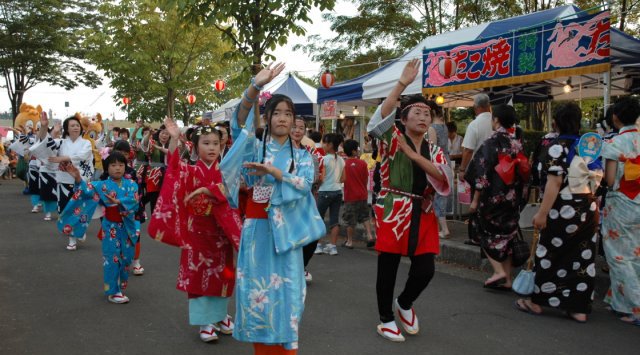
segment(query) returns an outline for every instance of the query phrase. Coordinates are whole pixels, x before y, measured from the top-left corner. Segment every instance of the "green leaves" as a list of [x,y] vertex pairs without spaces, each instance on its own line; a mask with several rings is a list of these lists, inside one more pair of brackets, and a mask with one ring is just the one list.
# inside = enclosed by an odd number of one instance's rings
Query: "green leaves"
[[0,0],[0,68],[3,72],[14,117],[26,91],[41,82],[45,82],[71,89],[81,84],[91,87],[97,87],[100,83],[100,77],[79,63],[86,57],[86,50],[81,45],[84,41],[84,34],[91,30],[95,30],[95,25],[100,18],[92,1],[84,0]]
[[[209,23],[214,23],[219,28],[224,28],[223,32],[225,36],[241,54],[247,67],[273,57],[267,51],[276,49],[278,45],[286,45],[290,34],[305,35],[304,27],[298,24],[310,21],[308,14],[312,7],[318,7],[322,10],[331,10],[335,5],[335,0],[251,0],[239,1],[217,0],[169,0],[168,7],[174,6],[189,20],[199,19]],[[230,23],[232,27],[228,27]]]
[[[101,9],[104,19],[100,31],[88,35],[87,46],[91,49],[90,60],[110,78],[112,85],[117,91],[116,100],[124,96],[130,97],[132,101],[128,108],[130,121],[140,118],[150,121],[160,120],[167,114],[186,121],[192,120],[194,114],[211,109],[241,93],[241,86],[231,84],[235,76],[242,72],[242,67],[234,56],[224,54],[232,52],[233,47],[222,39],[222,33],[212,25],[202,25],[189,21],[179,14],[177,4],[174,8],[166,7],[167,2],[159,0],[122,0],[117,3],[103,3]],[[227,88],[222,94],[212,90],[211,85],[217,78],[227,81]],[[186,103],[186,96],[192,92],[196,97],[196,104],[192,106]]]

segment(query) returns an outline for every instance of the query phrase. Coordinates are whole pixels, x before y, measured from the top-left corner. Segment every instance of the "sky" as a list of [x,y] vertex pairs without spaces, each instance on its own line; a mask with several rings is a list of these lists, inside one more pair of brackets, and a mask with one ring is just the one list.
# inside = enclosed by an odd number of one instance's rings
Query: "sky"
[[[54,118],[63,118],[76,112],[80,112],[90,115],[101,113],[103,119],[110,119],[114,117],[118,120],[126,118],[126,113],[116,106],[114,99],[115,91],[110,87],[108,78],[103,78],[103,84],[94,90],[80,85],[75,89],[68,91],[62,88],[40,83],[26,92],[23,102],[35,105],[41,105],[45,111],[51,111]],[[273,53],[278,60],[286,63],[286,71],[298,71],[301,75],[310,77],[319,74],[322,68],[320,64],[310,60],[310,56],[301,51],[294,51],[293,47],[297,44],[306,44],[306,36],[318,34],[325,38],[332,35],[328,30],[329,23],[322,21],[322,12],[315,7],[310,13],[311,23],[303,24],[308,33],[304,36],[290,36],[287,45],[278,47]],[[356,8],[353,3],[346,1],[338,1],[333,12],[345,15],[356,14]],[[10,111],[10,102],[5,91],[0,92],[0,111]],[[65,102],[69,102],[69,107],[65,109]]]

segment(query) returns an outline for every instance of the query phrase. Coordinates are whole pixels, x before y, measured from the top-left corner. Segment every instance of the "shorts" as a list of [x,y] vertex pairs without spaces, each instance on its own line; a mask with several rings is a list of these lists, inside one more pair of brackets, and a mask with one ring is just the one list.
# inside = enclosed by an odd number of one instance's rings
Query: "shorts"
[[342,203],[342,193],[339,189],[338,191],[318,191],[317,205],[320,216],[324,219],[326,211],[329,210],[329,222],[326,229],[330,229],[334,227],[339,225],[340,207]]
[[356,201],[345,202],[342,216],[344,221],[346,225],[351,227],[356,226],[356,224],[365,222],[370,220],[370,209],[366,200]]

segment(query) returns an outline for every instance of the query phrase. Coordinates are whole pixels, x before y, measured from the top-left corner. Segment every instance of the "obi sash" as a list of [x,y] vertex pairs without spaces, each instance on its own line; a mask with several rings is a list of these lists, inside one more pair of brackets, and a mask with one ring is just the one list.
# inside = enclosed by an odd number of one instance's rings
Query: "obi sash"
[[112,222],[121,223],[123,222],[122,215],[121,216],[119,206],[115,205],[113,206],[109,206],[105,207],[105,212],[104,216],[107,220]]
[[269,205],[269,202],[260,203],[253,200],[253,198],[248,198],[246,206],[245,215],[246,218],[263,219],[268,219],[268,214],[267,209]]
[[498,175],[506,185],[511,185],[515,182],[516,172],[516,168],[521,181],[526,181],[529,179],[530,169],[528,158],[520,151],[514,159],[510,154],[498,153],[498,163],[494,168]]

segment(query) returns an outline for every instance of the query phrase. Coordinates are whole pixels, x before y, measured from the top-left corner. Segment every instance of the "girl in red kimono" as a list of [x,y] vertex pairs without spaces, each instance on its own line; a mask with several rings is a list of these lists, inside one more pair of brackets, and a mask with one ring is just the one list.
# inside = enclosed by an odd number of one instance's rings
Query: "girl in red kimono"
[[[381,106],[377,109],[367,127],[368,132],[380,140],[380,152],[382,159],[380,171],[382,188],[375,205],[377,239],[375,248],[378,252],[377,280],[376,287],[379,313],[381,322],[376,328],[379,335],[396,343],[405,340],[395,321],[396,314],[404,331],[412,336],[419,332],[418,319],[412,306],[433,277],[435,269],[434,259],[439,250],[438,222],[433,210],[433,200],[436,192],[445,197],[450,191],[451,172],[444,155],[438,146],[425,139],[433,114],[424,97],[417,95],[404,100],[400,108],[400,117],[404,132],[395,126],[396,102],[405,88],[415,80],[420,68],[420,59],[414,59],[407,64],[398,82]],[[397,298],[393,298],[398,267],[402,256],[410,257],[411,265],[407,281],[403,291]]]
[[200,339],[206,342],[217,340],[216,330],[228,335],[233,332],[233,324],[227,312],[228,301],[234,290],[235,270],[233,251],[238,249],[240,234],[240,219],[237,213],[229,207],[224,191],[218,160],[220,149],[220,135],[218,131],[209,126],[197,128],[192,136],[192,141],[199,158],[195,165],[188,165],[181,160],[177,147],[181,132],[175,123],[169,117],[165,121],[166,130],[171,136],[167,157],[168,164],[161,192],[149,226],[149,233],[154,239],[182,248],[177,285],[177,289],[187,293],[189,300],[189,320],[191,325],[200,325]]

